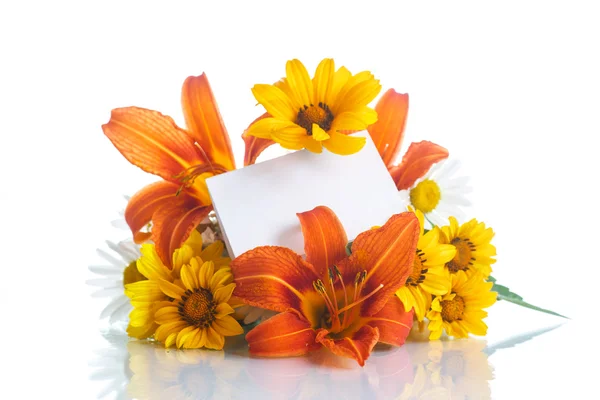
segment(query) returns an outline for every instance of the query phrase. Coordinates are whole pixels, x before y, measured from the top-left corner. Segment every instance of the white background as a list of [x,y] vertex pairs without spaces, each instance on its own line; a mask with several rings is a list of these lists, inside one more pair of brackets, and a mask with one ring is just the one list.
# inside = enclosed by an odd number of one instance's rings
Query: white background
[[[155,180],[124,160],[102,133],[100,126],[108,121],[111,108],[133,105],[159,110],[181,123],[180,88],[185,77],[207,72],[231,137],[239,166],[243,156],[242,130],[261,112],[250,92],[253,83],[271,83],[283,75],[286,60],[299,57],[312,72],[321,58],[331,57],[354,72],[369,69],[381,80],[385,91],[389,86],[410,94],[410,111],[405,142],[428,139],[443,145],[463,161],[463,173],[470,175],[475,189],[471,214],[495,228],[498,257],[494,276],[530,301],[573,318],[561,339],[529,347],[528,353],[505,360],[505,383],[492,386],[496,398],[515,394],[520,385],[541,385],[550,381],[564,388],[543,393],[568,393],[568,386],[555,383],[561,377],[577,387],[589,371],[577,363],[597,360],[587,352],[597,352],[599,255],[598,246],[598,149],[600,97],[599,14],[593,2],[433,2],[417,6],[396,2],[301,2],[257,1],[234,3],[111,1],[82,2],[3,2],[0,6],[0,262],[0,339],[4,348],[1,360],[13,370],[2,378],[2,389],[27,388],[27,394],[60,391],[66,397],[88,398],[86,366],[90,345],[96,338],[98,304],[89,300],[87,265],[96,261],[95,250],[108,238],[110,222],[125,205],[122,197]],[[537,315],[514,307],[500,317],[490,316],[490,331],[525,329]]]

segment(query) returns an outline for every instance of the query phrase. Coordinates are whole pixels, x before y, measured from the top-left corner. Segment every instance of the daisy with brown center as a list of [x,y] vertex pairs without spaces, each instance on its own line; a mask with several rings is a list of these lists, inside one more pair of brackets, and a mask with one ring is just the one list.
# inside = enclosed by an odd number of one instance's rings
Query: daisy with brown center
[[492,306],[496,301],[497,293],[491,290],[493,283],[485,281],[483,275],[477,271],[468,274],[463,271],[459,271],[451,275],[452,283],[451,291],[445,295],[435,297],[432,302],[430,311],[426,315],[429,320],[428,328],[430,332],[429,339],[439,339],[444,329],[449,336],[460,338],[467,338],[469,333],[482,336],[487,333],[487,325],[482,321],[488,314],[483,309]]
[[158,280],[160,290],[173,301],[164,301],[158,304],[155,311],[155,322],[159,325],[155,334],[155,339],[164,343],[165,347],[170,347],[174,345],[178,348],[208,348],[218,350],[223,349],[225,336],[235,336],[243,333],[243,329],[232,316],[234,309],[228,304],[235,286],[232,275],[228,267],[215,271],[214,263],[210,261],[204,262],[197,256],[181,268],[181,280],[174,283],[164,280]]
[[257,101],[264,106],[268,114],[266,118],[259,119],[248,128],[246,134],[259,138],[272,140],[288,150],[299,150],[305,148],[312,152],[320,153],[323,147],[336,154],[346,155],[358,152],[364,145],[367,140],[363,137],[354,137],[346,135],[350,132],[363,130],[377,121],[377,113],[367,105],[378,95],[381,85],[370,72],[366,71],[353,75],[343,66],[336,71],[333,59],[324,59],[318,66],[312,80],[304,66],[299,60],[294,59],[286,63],[286,77],[274,85],[258,84],[253,87],[252,91]]
[[172,269],[163,264],[154,244],[143,244],[141,248],[141,256],[137,261],[137,270],[146,280],[125,284],[125,293],[129,298],[133,307],[129,317],[128,335],[140,339],[144,339],[152,336],[158,326],[154,320],[154,314],[159,302],[165,301],[169,298],[160,290],[159,281],[163,280],[176,283],[181,281],[181,270],[184,265],[189,264],[192,258],[199,257],[201,262],[212,261],[217,268],[228,268],[230,261],[229,257],[222,257],[224,246],[222,242],[217,241],[204,248],[201,235],[198,231],[194,230],[181,248],[176,249],[172,257]]
[[455,257],[456,249],[452,245],[440,243],[439,239],[442,234],[437,227],[424,234],[424,217],[422,211],[410,209],[415,212],[420,224],[420,234],[413,265],[412,272],[404,284],[396,293],[407,311],[414,307],[416,320],[422,321],[430,307],[432,295],[443,295],[449,292],[451,282],[449,273],[444,265]]
[[456,253],[453,259],[445,265],[451,273],[455,273],[459,271],[469,271],[473,270],[480,271],[486,279],[492,271],[491,264],[495,263],[496,247],[490,243],[494,235],[492,228],[486,228],[485,224],[474,219],[460,226],[456,218],[450,216],[450,225],[442,227],[443,234],[440,238],[441,242],[453,245],[456,249]]

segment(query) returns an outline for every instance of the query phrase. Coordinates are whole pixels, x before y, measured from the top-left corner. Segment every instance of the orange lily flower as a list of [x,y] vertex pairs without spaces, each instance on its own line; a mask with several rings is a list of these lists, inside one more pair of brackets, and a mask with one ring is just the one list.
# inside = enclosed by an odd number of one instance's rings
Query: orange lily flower
[[[212,209],[210,197],[204,179],[236,168],[229,137],[224,125],[206,75],[196,77],[188,77],[182,86],[182,104],[187,130],[182,129],[169,117],[155,111],[136,107],[117,108],[112,111],[110,121],[101,127],[105,134],[126,159],[143,170],[164,179],[145,187],[131,197],[125,212],[125,218],[137,243],[153,238],[157,252],[164,263],[170,266],[173,251],[181,246],[191,232],[207,215]],[[151,234],[141,230],[151,222],[152,226]]]
[[246,252],[232,261],[231,268],[236,286],[234,294],[247,304],[276,311],[280,313],[260,324],[246,335],[251,355],[276,357],[301,355],[324,346],[335,354],[353,358],[362,366],[376,343],[380,342],[399,346],[403,344],[412,326],[413,313],[405,311],[401,302],[394,294],[405,282],[411,272],[419,233],[419,223],[413,213],[403,213],[392,216],[382,227],[362,233],[353,242],[351,255],[347,257],[345,251],[347,236],[338,218],[331,209],[320,205],[311,211],[298,214],[304,236],[306,260],[289,249],[276,246],[262,246]]
[[408,94],[401,94],[390,88],[380,99],[375,108],[378,115],[378,121],[368,127],[368,131],[372,138],[398,189],[403,190],[408,189],[436,163],[446,159],[449,154],[447,149],[434,143],[427,141],[411,143],[400,164],[394,165],[402,144],[408,109]]

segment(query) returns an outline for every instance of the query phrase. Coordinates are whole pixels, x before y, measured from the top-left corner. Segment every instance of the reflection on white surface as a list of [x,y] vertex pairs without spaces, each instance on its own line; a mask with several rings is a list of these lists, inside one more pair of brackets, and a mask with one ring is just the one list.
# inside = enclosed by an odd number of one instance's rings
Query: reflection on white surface
[[103,399],[239,399],[257,398],[266,399],[423,399],[491,399],[489,381],[493,379],[493,368],[488,361],[488,356],[501,349],[517,345],[549,330],[548,329],[509,339],[490,348],[485,341],[475,339],[438,341],[412,341],[400,348],[377,347],[363,369],[354,360],[337,357],[326,351],[319,351],[305,357],[275,359],[249,357],[243,337],[228,341],[225,351],[164,349],[161,345],[142,341],[130,341],[124,336],[107,336],[108,346],[96,353],[90,365],[93,369],[91,379],[103,381],[103,388],[97,397]]

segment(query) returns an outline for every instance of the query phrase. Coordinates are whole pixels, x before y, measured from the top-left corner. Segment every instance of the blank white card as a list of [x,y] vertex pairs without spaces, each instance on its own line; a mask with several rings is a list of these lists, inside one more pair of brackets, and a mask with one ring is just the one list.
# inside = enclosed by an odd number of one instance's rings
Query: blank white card
[[392,215],[406,210],[398,195],[396,187],[368,133],[360,132],[353,135],[367,137],[367,143],[360,152],[347,156],[333,154],[324,149],[320,155],[304,150],[237,170],[209,178],[207,184],[229,253],[232,258],[258,246],[273,245],[288,247],[299,254],[304,254],[304,244],[300,225],[296,213],[312,210],[315,206],[326,205],[335,212],[345,228],[350,240],[375,225],[383,225]]

